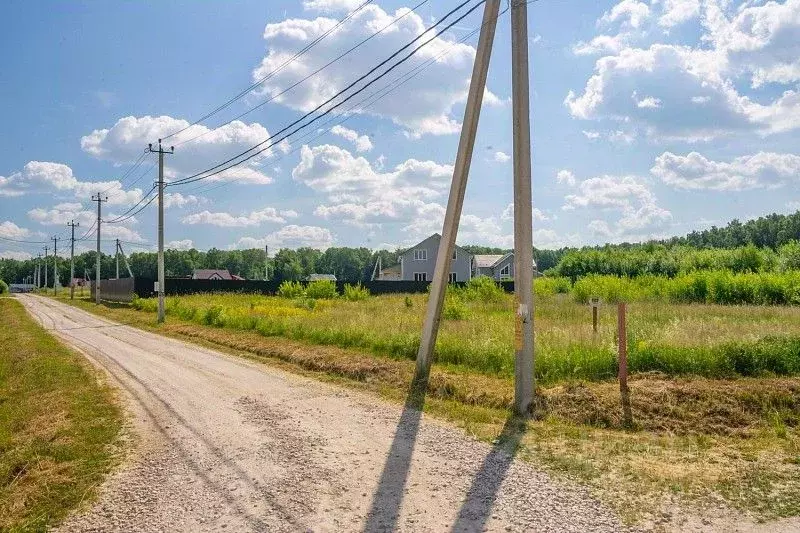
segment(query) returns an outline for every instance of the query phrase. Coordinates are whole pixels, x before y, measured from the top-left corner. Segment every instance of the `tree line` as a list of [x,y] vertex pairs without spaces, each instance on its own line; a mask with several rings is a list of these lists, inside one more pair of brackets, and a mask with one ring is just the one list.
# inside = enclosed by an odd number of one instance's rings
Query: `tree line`
[[[684,237],[634,244],[627,243],[583,248],[533,249],[538,271],[576,279],[589,274],[604,274],[633,277],[645,274],[654,274],[672,277],[684,272],[703,270],[729,270],[733,272],[778,271],[800,269],[800,211],[790,215],[773,214],[743,223],[734,220],[724,227],[692,232]],[[270,277],[282,280],[301,280],[313,273],[329,273],[344,281],[356,282],[369,280],[379,256],[383,267],[397,265],[402,249],[373,251],[367,248],[333,247],[323,251],[306,247],[297,249],[281,249],[269,261]],[[233,274],[250,279],[264,279],[266,255],[263,249],[237,250],[221,250],[214,248],[207,251],[191,250],[165,250],[165,269],[168,277],[189,277],[195,269],[226,269]],[[0,278],[9,283],[18,283],[34,272],[35,260],[0,259]],[[157,271],[157,254],[153,252],[135,252],[128,257],[134,276],[156,279]],[[86,270],[94,277],[96,252],[88,251],[75,257],[75,277],[83,277]],[[115,258],[101,253],[101,277],[108,278],[115,276]],[[473,254],[504,254],[512,250],[466,244],[463,249]],[[69,262],[61,258],[59,262],[59,278],[65,285],[69,277]],[[52,258],[47,265],[52,269]]]
[[[402,250],[391,251],[385,250],[373,251],[367,248],[333,247],[322,251],[307,247],[296,249],[281,249],[267,261],[264,249],[230,250],[211,249],[207,251],[192,250],[165,250],[165,272],[168,277],[190,277],[195,269],[227,269],[230,273],[249,279],[265,279],[267,266],[270,279],[300,281],[312,274],[334,274],[338,279],[354,283],[370,280],[379,257],[383,268],[398,264]],[[10,283],[21,283],[24,278],[33,274],[35,267],[35,259],[24,260],[0,259],[0,278]],[[127,257],[134,276],[157,279],[157,252],[134,252]],[[75,256],[75,276],[82,279],[86,272],[92,280],[95,276],[96,251],[89,251]],[[112,278],[116,275],[116,256],[101,254],[101,279]],[[549,268],[557,263],[558,252],[536,249],[537,261]],[[68,259],[60,257],[58,261],[59,278],[62,285],[68,285],[70,269]],[[511,250],[469,245],[462,247],[471,253],[504,254]],[[47,259],[48,285],[52,286],[52,257]],[[120,273],[122,277],[128,276],[124,261],[120,258]]]

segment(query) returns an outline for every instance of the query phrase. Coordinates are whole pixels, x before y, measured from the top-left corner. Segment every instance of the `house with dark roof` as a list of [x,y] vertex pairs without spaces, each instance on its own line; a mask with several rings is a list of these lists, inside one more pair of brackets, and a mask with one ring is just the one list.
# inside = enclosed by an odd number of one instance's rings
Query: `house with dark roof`
[[195,269],[192,275],[192,279],[209,280],[224,280],[243,279],[241,278],[232,276],[227,269]]

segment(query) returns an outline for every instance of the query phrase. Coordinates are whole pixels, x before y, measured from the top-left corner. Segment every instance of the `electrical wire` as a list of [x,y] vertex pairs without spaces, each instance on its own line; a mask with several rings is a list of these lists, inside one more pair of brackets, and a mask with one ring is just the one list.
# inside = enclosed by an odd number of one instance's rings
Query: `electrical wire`
[[147,193],[145,193],[139,201],[125,212],[123,214],[115,216],[113,219],[107,220],[102,221],[109,224],[117,223],[131,217],[123,218],[137,208],[157,187],[155,184]]
[[191,127],[200,123],[222,110],[228,107],[246,95],[282,70],[286,66],[295,61],[332,33],[374,0],[366,0],[328,30],[311,42],[289,59],[265,76],[258,80],[229,100],[190,124],[162,138],[162,141],[177,135]]
[[[123,180],[139,167],[144,159],[148,152],[147,150],[144,150],[134,163],[117,181],[119,182],[121,187]],[[101,195],[104,194],[110,190],[116,187],[112,185],[100,193]]]
[[[392,21],[330,61],[324,65],[293,84],[277,93],[272,95],[264,101],[223,123],[216,126],[215,128],[219,128],[229,124],[236,120],[240,119],[258,109],[271,102],[300,85],[343,58],[407,16],[431,0],[423,0],[412,8],[396,18]],[[198,135],[175,144],[175,146],[180,146],[187,143],[192,142],[214,131],[210,129]]]
[[75,240],[78,241],[82,241],[88,239],[89,236],[94,234],[93,230],[97,224],[97,220],[95,219],[92,224],[83,236]]
[[[205,170],[186,177],[171,183],[174,185],[196,181],[194,178],[217,169],[254,150],[268,142],[272,139],[309,117],[362,81],[420,39],[428,32],[447,20],[451,15],[468,4],[470,0],[466,0],[449,12],[411,41],[393,53],[387,58],[371,69],[346,87],[312,110],[272,135],[263,141],[217,165]],[[322,116],[328,113],[377,81],[406,60],[423,46],[427,44],[468,15],[486,1],[482,0],[469,11],[425,43],[414,50],[410,54],[346,99],[327,111]],[[254,157],[277,143],[272,141],[266,148],[229,167],[222,170],[226,170]],[[313,120],[302,127],[308,126]],[[215,171],[212,175],[220,173]]]
[[[321,124],[322,131],[309,140],[309,143],[329,134],[328,124],[344,116],[336,125],[342,125],[355,116],[349,113],[355,109],[368,109],[377,102],[395,91],[410,81],[451,51],[457,44],[462,44],[478,33],[486,22],[477,28],[471,31],[459,40],[453,42],[439,54],[418,65],[408,72],[396,77],[389,83],[330,119]],[[209,186],[201,185],[188,190],[187,192],[196,192],[200,194],[204,194],[239,181],[241,178]],[[299,145],[285,154],[280,155],[273,161],[279,161],[300,150],[303,145]],[[293,140],[297,144],[316,131],[312,130]],[[507,7],[497,15],[497,19],[507,12]]]
[[[469,15],[487,0],[482,0],[473,6],[465,13],[443,28],[432,37],[414,49],[408,54],[365,85],[316,117],[275,141],[270,142],[275,136],[287,130],[307,118],[363,80],[417,41],[426,33],[437,26],[458,10],[467,4],[471,0],[466,0],[443,17],[436,23],[410,42],[402,47],[358,79],[302,117],[249,149],[215,166],[169,184],[169,186],[180,185],[206,179],[239,165],[262,153],[302,129],[307,127],[328,114],[365,90],[416,54],[421,49]],[[263,145],[270,141],[269,145],[244,158],[226,167],[226,165]]]
[[14,239],[7,237],[0,236],[0,239],[3,240],[17,243],[30,244],[47,244],[52,241],[34,241],[24,240]]
[[120,223],[132,218],[149,206],[158,196],[157,194],[154,194],[147,202],[134,212],[122,218],[115,219],[113,222],[106,222],[109,223]]

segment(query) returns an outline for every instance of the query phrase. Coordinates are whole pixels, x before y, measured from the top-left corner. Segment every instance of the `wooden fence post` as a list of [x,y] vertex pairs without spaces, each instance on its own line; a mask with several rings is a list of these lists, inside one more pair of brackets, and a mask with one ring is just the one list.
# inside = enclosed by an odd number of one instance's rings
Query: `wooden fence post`
[[627,350],[626,313],[626,304],[621,301],[618,305],[618,375],[621,397],[623,412],[623,426],[629,429],[633,424],[627,378],[628,373]]
[[598,319],[600,299],[597,297],[591,297],[590,301],[592,309],[592,322],[593,332],[595,335],[598,331]]

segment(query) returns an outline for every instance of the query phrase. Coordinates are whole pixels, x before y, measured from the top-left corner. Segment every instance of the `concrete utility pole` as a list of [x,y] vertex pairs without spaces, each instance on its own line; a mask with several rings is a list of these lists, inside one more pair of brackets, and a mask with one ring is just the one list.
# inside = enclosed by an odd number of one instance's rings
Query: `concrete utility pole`
[[154,150],[152,144],[148,144],[149,151],[158,153],[159,160],[158,191],[158,319],[159,324],[165,321],[165,305],[164,301],[165,289],[164,246],[164,204],[163,200],[164,192],[164,153],[174,154],[174,148],[172,145],[169,151],[162,150],[161,139],[159,139],[158,145],[158,149]]
[[446,288],[449,280],[450,266],[459,224],[484,92],[499,8],[500,0],[486,0],[476,56],[473,68],[461,133],[441,239],[422,331],[421,341],[416,361],[415,386],[420,386],[427,381],[439,327]]
[[54,243],[53,266],[53,271],[54,295],[57,296],[57,290],[59,282],[59,277],[57,269],[58,268],[57,261],[57,243],[60,238],[55,235],[52,239]]
[[120,255],[121,255],[124,262],[129,275],[129,277],[133,278],[134,276],[124,251],[121,245],[121,241],[120,243],[118,239],[118,250]]
[[74,270],[74,254],[75,232],[75,227],[79,227],[81,225],[79,223],[75,223],[73,219],[72,221],[66,225],[71,228],[71,236],[70,241],[71,241],[70,264],[70,280],[69,284],[70,290],[70,299],[74,299],[74,281],[75,277]]
[[96,195],[91,197],[92,201],[97,201],[97,230],[96,251],[97,255],[96,260],[95,299],[95,304],[100,305],[100,288],[101,266],[101,254],[100,250],[101,236],[101,204],[108,201],[108,197],[102,198],[100,192]]
[[48,248],[46,245],[44,248],[45,254],[43,263],[44,277],[44,288],[46,294],[48,283],[48,271],[47,266]]
[[36,260],[35,267],[34,284],[37,289],[40,287],[40,261],[41,257],[40,254],[37,254],[37,258]]
[[516,314],[515,325],[515,388],[514,409],[517,414],[527,415],[532,408],[534,391],[534,322],[533,277],[532,209],[531,158],[529,96],[529,78],[527,0],[511,0],[512,63],[513,164],[514,182],[514,269]]
[[114,279],[119,279],[119,253],[120,243],[119,239],[115,239],[115,248],[116,270],[116,278]]

